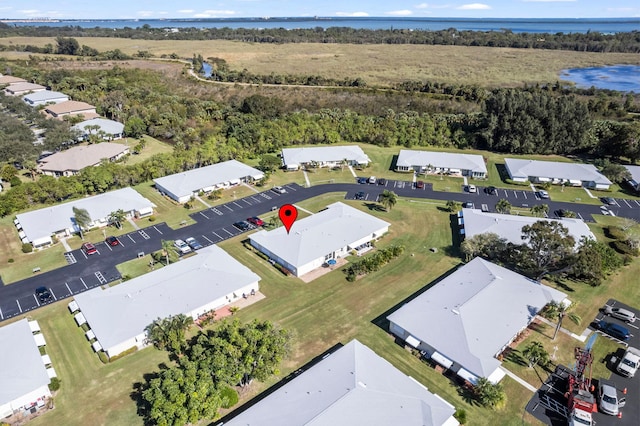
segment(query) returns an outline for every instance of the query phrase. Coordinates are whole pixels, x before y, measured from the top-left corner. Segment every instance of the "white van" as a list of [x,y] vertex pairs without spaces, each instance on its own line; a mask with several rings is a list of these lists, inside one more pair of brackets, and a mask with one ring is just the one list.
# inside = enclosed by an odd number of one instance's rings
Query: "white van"
[[617,371],[622,375],[630,378],[634,376],[640,365],[640,352],[637,348],[629,347],[620,361],[617,366]]

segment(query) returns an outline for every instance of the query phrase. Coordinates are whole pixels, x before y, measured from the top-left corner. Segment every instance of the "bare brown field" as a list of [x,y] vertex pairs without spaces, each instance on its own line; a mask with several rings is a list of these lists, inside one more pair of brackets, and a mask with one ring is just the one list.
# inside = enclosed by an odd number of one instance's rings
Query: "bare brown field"
[[[108,38],[77,38],[78,42],[103,51],[117,49],[131,55],[141,51],[148,51],[155,56],[177,53],[182,57],[190,57],[194,54],[201,54],[205,57],[219,57],[225,59],[233,69],[245,69],[257,74],[285,74],[318,75],[336,78],[363,78],[370,85],[389,86],[405,80],[423,80],[454,83],[476,84],[484,86],[514,86],[539,82],[554,82],[559,79],[560,71],[565,68],[598,66],[616,64],[640,64],[640,56],[636,54],[576,52],[571,51],[454,46],[406,45],[369,45],[304,43],[298,44],[263,44],[216,40],[204,41],[139,40]],[[56,44],[53,38],[10,37],[1,40],[2,45],[29,44],[43,46],[48,43]],[[2,56],[13,57],[10,52],[3,52]]]

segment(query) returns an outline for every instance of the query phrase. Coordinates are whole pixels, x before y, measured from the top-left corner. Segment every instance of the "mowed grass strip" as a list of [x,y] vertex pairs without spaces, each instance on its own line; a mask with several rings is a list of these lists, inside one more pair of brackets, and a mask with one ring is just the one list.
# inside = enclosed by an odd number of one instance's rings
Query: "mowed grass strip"
[[[552,50],[456,46],[353,44],[289,43],[282,44],[268,43],[248,43],[220,40],[152,40],[88,37],[77,37],[78,43],[103,51],[118,49],[132,56],[141,51],[148,51],[156,57],[177,53],[182,57],[191,57],[200,53],[204,58],[215,57],[225,59],[231,68],[238,71],[245,69],[256,74],[270,74],[319,75],[338,79],[362,77],[369,85],[390,86],[406,80],[417,80],[486,86],[519,86],[541,82],[557,82],[563,69],[577,67],[591,67],[616,64],[640,64],[638,55],[630,53],[599,53]],[[54,37],[7,37],[1,44],[9,45],[13,44],[43,46],[56,43]],[[12,53],[3,51],[3,56]]]

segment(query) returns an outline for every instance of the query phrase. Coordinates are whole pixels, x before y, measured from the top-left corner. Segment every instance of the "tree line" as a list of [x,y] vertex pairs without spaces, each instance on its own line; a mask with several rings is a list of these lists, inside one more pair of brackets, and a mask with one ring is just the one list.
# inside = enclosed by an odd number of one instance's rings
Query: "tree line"
[[564,50],[596,52],[617,52],[640,53],[640,31],[635,31],[611,34],[590,31],[586,33],[515,33],[509,30],[495,31],[460,31],[453,28],[438,30],[379,29],[375,30],[344,27],[297,29],[274,28],[270,29],[224,28],[182,28],[177,32],[170,32],[163,28],[151,28],[148,24],[135,28],[83,28],[79,26],[52,27],[48,26],[10,26],[3,23],[0,27],[0,37],[24,36],[29,37],[104,37],[153,40],[230,40],[257,43],[338,43],[361,44],[412,44],[437,45],[477,46]]

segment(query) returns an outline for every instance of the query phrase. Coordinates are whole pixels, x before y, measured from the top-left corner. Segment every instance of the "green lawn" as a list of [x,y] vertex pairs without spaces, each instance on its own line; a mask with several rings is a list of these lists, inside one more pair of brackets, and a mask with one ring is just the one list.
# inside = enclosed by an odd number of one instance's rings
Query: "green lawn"
[[[190,210],[168,198],[160,194],[154,187],[152,182],[146,182],[133,187],[137,191],[146,198],[156,205],[154,216],[157,222],[166,222],[169,227],[178,228],[184,224],[188,225],[196,223],[188,214],[203,210],[207,207],[196,201],[194,204],[194,208]],[[142,228],[152,225],[148,218],[137,221],[138,225]]]
[[[174,150],[172,146],[164,142],[162,142],[150,136],[146,135],[140,139],[145,141],[145,148],[138,154],[132,154],[126,159],[126,164],[130,165],[142,162],[150,158],[155,155],[165,153],[170,153]],[[124,141],[132,150],[140,141],[139,139],[131,138],[125,138]]]

